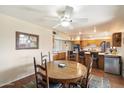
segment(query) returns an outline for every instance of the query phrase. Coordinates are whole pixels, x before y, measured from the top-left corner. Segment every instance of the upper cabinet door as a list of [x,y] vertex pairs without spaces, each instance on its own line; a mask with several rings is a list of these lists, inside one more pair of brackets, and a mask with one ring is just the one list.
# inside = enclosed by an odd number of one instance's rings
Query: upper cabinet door
[[112,40],[114,48],[115,47],[121,47],[121,41],[122,33],[120,32],[116,33],[115,32],[112,36]]

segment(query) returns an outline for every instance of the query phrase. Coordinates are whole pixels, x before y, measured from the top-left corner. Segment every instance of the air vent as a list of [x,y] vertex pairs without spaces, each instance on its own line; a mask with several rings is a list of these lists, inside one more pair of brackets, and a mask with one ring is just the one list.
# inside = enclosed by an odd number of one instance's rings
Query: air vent
[[53,31],[53,34],[56,35],[56,33],[57,32]]

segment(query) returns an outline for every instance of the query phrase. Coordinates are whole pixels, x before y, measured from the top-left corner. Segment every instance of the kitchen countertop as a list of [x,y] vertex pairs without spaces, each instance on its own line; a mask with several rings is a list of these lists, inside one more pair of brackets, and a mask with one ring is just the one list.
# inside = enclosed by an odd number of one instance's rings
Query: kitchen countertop
[[[112,54],[108,53],[110,54],[103,53],[99,53],[99,55],[103,56],[101,55],[105,56],[109,56],[116,57],[120,57],[122,55],[118,54]],[[53,54],[62,53],[67,51],[57,51],[55,52],[54,50]],[[85,54],[90,54],[90,52],[85,52]]]
[[53,54],[62,53],[67,51],[53,51]]
[[[99,55],[108,56],[114,56],[117,57],[122,55],[119,54],[109,54],[103,53],[99,53]],[[85,52],[85,54],[90,54],[90,52]]]

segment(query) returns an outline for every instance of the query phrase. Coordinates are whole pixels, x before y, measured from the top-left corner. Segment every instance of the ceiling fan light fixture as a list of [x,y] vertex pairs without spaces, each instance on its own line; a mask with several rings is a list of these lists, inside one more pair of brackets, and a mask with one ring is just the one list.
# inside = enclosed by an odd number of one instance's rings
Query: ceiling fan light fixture
[[66,27],[70,25],[70,22],[66,21],[62,21],[64,22],[61,22],[61,25],[64,27]]

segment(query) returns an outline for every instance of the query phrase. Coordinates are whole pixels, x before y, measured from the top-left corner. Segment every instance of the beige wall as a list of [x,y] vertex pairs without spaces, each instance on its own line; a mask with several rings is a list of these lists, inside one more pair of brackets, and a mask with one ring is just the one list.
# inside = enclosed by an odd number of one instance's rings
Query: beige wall
[[[53,52],[52,51],[52,31],[49,30],[33,24],[14,18],[1,14],[0,15],[0,86],[4,85],[5,84],[18,79],[24,77],[33,73],[33,56],[36,56],[37,60],[40,60],[40,53],[41,51],[45,54],[49,51]],[[18,31],[19,31],[27,33],[35,34],[39,35],[39,49],[20,50],[15,50],[15,32]]]

